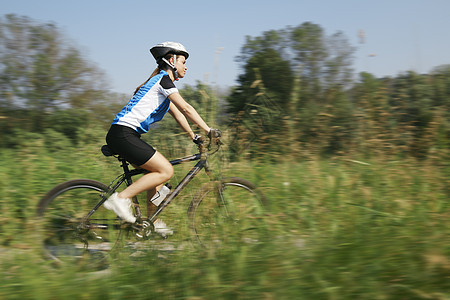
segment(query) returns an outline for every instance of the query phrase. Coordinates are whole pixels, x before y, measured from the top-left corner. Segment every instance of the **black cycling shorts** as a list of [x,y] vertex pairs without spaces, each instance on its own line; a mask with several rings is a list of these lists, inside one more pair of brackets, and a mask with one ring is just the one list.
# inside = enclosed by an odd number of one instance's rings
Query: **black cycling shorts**
[[139,138],[142,136],[138,132],[131,128],[121,125],[113,124],[110,128],[106,137],[106,141],[111,150],[118,154],[124,158],[129,162],[138,166],[140,166],[144,164],[155,154],[156,150],[151,146]]

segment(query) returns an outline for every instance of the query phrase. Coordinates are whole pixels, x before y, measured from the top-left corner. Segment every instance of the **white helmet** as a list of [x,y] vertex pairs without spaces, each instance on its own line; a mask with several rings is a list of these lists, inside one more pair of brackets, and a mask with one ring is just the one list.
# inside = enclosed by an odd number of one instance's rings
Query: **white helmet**
[[164,42],[156,45],[149,50],[157,62],[159,62],[165,56],[170,53],[177,55],[179,54],[185,56],[186,60],[189,56],[189,54],[183,45],[179,43],[175,42]]
[[189,54],[183,45],[179,43],[175,42],[165,42],[158,44],[151,48],[150,51],[157,62],[159,66],[162,60],[163,61],[173,69],[176,80],[178,76],[177,70],[175,64],[172,64],[164,57],[168,54],[174,54],[175,58],[175,62],[176,60],[176,55],[183,55],[186,60],[189,56]]

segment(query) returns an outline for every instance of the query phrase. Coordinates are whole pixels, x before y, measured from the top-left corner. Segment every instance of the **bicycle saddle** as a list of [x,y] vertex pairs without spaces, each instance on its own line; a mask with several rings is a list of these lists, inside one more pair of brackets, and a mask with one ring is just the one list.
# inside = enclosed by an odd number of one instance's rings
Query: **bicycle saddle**
[[116,153],[107,145],[103,145],[101,148],[101,153],[102,151],[103,155],[107,157],[116,155]]

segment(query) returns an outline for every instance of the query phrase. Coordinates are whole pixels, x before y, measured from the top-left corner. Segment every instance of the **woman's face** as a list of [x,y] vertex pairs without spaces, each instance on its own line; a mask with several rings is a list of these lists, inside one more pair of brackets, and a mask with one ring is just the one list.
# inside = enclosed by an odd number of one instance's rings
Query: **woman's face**
[[187,70],[186,63],[186,58],[182,55],[177,55],[176,67],[177,69],[178,76],[179,78],[183,78],[185,75]]

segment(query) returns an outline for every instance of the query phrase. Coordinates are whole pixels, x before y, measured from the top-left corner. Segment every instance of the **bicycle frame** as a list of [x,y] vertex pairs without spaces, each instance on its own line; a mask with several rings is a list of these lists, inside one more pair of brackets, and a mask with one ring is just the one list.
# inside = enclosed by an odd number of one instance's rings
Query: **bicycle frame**
[[205,156],[203,160],[200,153],[195,155],[189,156],[183,158],[170,161],[171,165],[175,165],[191,161],[200,160],[188,173],[180,182],[176,187],[162,202],[158,207],[155,213],[148,219],[152,222],[156,220],[157,216],[163,211],[165,207],[169,205],[172,200],[179,194],[198,173],[204,168],[209,176],[208,162]]
[[[208,164],[207,155],[204,150],[203,146],[199,145],[200,153],[169,161],[172,166],[187,162],[195,161],[199,160],[175,188],[162,202],[152,216],[148,216],[151,222],[155,221],[157,217],[170,203],[187,185],[202,169],[205,169],[206,173],[210,175]],[[137,175],[149,173],[144,169],[137,169],[129,170],[129,163],[124,159],[118,156],[118,159],[121,163],[124,173],[118,176],[110,185],[106,194],[102,196],[101,201],[90,211],[86,217],[86,219],[90,218],[92,215],[108,198],[111,195],[125,182],[127,186],[132,185],[132,177]],[[142,217],[139,204],[136,197],[133,197],[133,201],[135,208],[136,216],[138,219]]]

